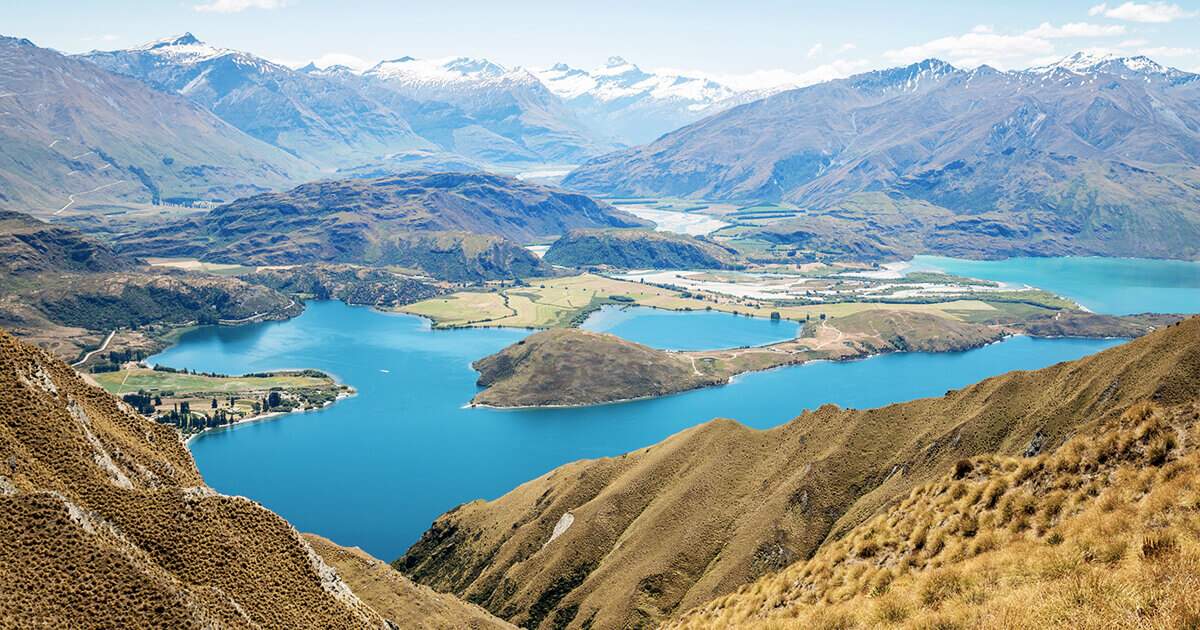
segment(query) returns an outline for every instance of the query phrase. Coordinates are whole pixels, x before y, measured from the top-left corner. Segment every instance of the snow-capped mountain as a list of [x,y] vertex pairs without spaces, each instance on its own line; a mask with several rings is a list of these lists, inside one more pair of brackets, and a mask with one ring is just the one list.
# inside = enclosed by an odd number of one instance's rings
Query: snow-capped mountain
[[[531,73],[521,68],[508,68],[488,60],[462,57],[431,60],[402,57],[381,62],[358,76],[359,89],[402,113],[418,132],[447,150],[484,162],[577,163],[613,147],[597,141],[569,108]],[[353,81],[342,73],[345,81]]]
[[417,135],[400,114],[339,83],[310,75],[244,52],[210,46],[190,34],[159,40],[132,49],[112,51],[96,51],[80,56],[112,72],[137,78],[160,90],[182,94],[247,133],[322,167],[352,166],[393,153],[430,148],[432,144]]
[[934,59],[787,91],[717,114],[667,134],[652,143],[592,160],[567,176],[562,184],[582,191],[635,196],[664,196],[722,200],[781,200],[805,206],[811,215],[763,238],[772,242],[804,242],[834,251],[843,248],[897,255],[934,251],[955,255],[1055,255],[1078,254],[1196,257],[1200,246],[1200,76],[1160,65],[1144,57],[1100,57],[1076,54],[1047,67],[1004,72],[985,66],[964,70]]
[[[741,92],[705,77],[666,73],[647,72],[620,57],[610,57],[604,67],[589,71],[560,64],[535,71],[536,76],[555,94],[561,98],[591,127],[621,143],[636,144],[648,142],[667,132],[711,114],[746,101],[747,92]],[[778,90],[754,95],[760,98]]]
[[1081,75],[1109,74],[1125,79],[1140,77],[1147,80],[1158,78],[1174,81],[1188,82],[1197,80],[1198,75],[1162,65],[1145,56],[1122,57],[1110,54],[1099,54],[1085,51],[1081,51],[1064,58],[1053,64],[1032,68],[1026,72],[1037,74],[1045,74],[1065,71]]

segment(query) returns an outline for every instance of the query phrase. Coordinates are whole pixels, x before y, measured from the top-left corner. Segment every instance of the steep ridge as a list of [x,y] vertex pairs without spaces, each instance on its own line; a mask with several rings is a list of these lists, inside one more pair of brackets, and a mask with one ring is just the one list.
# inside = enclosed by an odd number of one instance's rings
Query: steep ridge
[[[331,628],[511,627],[475,607],[415,585],[361,551],[344,549],[317,537],[304,538],[283,519],[249,499],[221,495],[206,486],[174,428],[147,420],[101,389],[87,384],[69,367],[0,330],[0,573],[5,579],[0,593],[0,627],[282,627]],[[360,600],[338,573],[343,569],[369,601]]]
[[180,94],[252,136],[319,165],[330,167],[356,166],[394,153],[428,149],[434,145],[418,136],[398,113],[335,81],[301,72],[244,52],[210,46],[190,33],[161,40],[128,50],[96,51],[79,57],[112,72],[136,78],[157,89]]
[[624,269],[727,269],[741,267],[735,251],[711,241],[686,235],[666,232],[637,230],[575,230],[554,242],[543,258],[548,262],[556,265],[580,267],[603,265]]
[[414,583],[385,563],[356,548],[345,548],[317,535],[303,534],[304,538],[328,565],[334,568],[360,598],[388,620],[403,622],[398,626],[406,630],[481,629],[515,629],[512,625],[497,618],[481,608]]
[[78,209],[90,203],[185,203],[197,200],[219,201],[282,187],[316,174],[313,166],[249,136],[182,97],[157,91],[136,80],[112,74],[93,64],[41,48],[26,40],[0,36],[0,115],[7,121],[0,129],[0,206],[46,214]]
[[951,474],[914,489],[909,496],[840,538],[828,541],[815,556],[693,610],[667,626],[680,628],[777,627],[954,627],[1088,628],[1189,627],[1200,618],[1200,535],[1196,489],[1200,466],[1200,403],[1163,408],[1151,403],[1137,404],[1115,421],[1106,422],[1048,454],[1020,458],[988,456],[960,460]]
[[328,181],[302,185],[287,192],[258,195],[221,206],[200,217],[146,231],[131,238],[124,250],[139,254],[198,256],[213,261],[283,264],[317,262],[408,265],[442,277],[443,269],[454,270],[458,258],[476,262],[482,278],[528,275],[543,268],[540,260],[516,244],[555,236],[579,227],[635,227],[645,223],[633,216],[579,194],[565,192],[501,176],[479,173],[406,174],[373,179]]
[[949,472],[960,458],[984,455],[1038,454],[1144,400],[1167,406],[1192,401],[1200,384],[1200,319],[1193,318],[1096,355],[1036,371],[1010,373],[937,397],[868,410],[842,410],[830,404],[768,431],[755,431],[729,420],[717,420],[686,430],[652,447],[618,457],[571,463],[525,484],[495,501],[467,503],[442,516],[395,566],[419,582],[466,598],[517,624],[532,627],[635,627],[652,625],[814,554],[826,540],[839,538],[912,490]]
[[878,256],[893,257],[924,251],[974,256],[1087,254],[1192,258],[1199,256],[1200,206],[1200,75],[1163,67],[1145,58],[1109,59],[1089,64],[1075,57],[1045,68],[1002,73],[986,66],[966,71],[934,59],[788,91],[711,116],[640,147],[591,160],[568,176],[563,185],[585,191],[636,196],[658,195],[719,199],[785,201],[806,208],[806,215],[762,229],[766,241],[801,244],[815,251],[862,256],[864,245],[879,249]]
[[0,590],[0,619],[6,625],[141,627],[145,626],[196,627],[217,624],[232,627],[383,627],[383,620],[363,604],[305,543],[287,522],[248,499],[221,496],[206,487],[174,429],[147,421],[98,388],[87,385],[66,365],[0,332],[0,374],[3,411],[0,415],[0,542],[0,570],[5,576],[5,588]]

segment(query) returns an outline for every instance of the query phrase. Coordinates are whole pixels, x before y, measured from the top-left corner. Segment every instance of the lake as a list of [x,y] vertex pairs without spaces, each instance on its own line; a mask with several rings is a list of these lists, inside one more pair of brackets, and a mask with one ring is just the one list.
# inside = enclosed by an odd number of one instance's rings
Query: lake
[[1013,258],[989,261],[965,260],[931,256],[916,256],[907,271],[938,270],[953,274],[996,281],[1031,285],[1073,299],[1088,309],[1098,313],[1127,314],[1148,312],[1171,313],[1200,313],[1200,262],[1125,258],[1073,257],[1041,258]]
[[[304,366],[328,371],[358,389],[358,395],[319,411],[292,415],[202,435],[190,447],[207,482],[221,492],[254,498],[291,521],[297,528],[326,536],[341,544],[359,546],[387,562],[399,556],[444,511],[473,498],[493,498],[561,464],[578,459],[615,455],[653,444],[674,433],[714,417],[730,417],[756,428],[772,427],[825,402],[859,408],[936,395],[1012,369],[1032,369],[1083,356],[1121,342],[1114,340],[1037,340],[1019,337],[968,352],[939,354],[896,354],[847,363],[817,363],[743,375],[730,385],[656,399],[587,408],[507,411],[463,408],[477,390],[469,363],[519,340],[529,332],[499,329],[431,330],[426,320],[331,302],[313,302],[294,320],[230,327],[202,327],[186,333],[175,346],[150,359],[152,363],[232,374]],[[663,317],[660,332],[667,340],[683,320]],[[747,319],[723,314],[728,325],[742,325]],[[707,328],[720,328],[720,321],[706,319]],[[682,318],[710,316],[695,312]]]
[[662,349],[673,350],[692,350],[723,349],[770,344],[795,338],[801,328],[798,322],[732,315],[727,313],[703,311],[670,311],[645,307],[635,307],[608,305],[591,315],[581,327],[588,330],[612,334],[627,340]]

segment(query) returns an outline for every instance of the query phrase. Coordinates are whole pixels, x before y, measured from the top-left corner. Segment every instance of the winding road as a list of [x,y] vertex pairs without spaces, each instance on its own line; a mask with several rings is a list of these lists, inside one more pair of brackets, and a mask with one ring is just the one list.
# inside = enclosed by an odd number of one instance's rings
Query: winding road
[[77,367],[83,364],[93,356],[96,354],[105,350],[111,342],[117,331],[113,330],[108,335],[103,342],[100,347],[87,353],[78,361],[72,364],[72,367]]

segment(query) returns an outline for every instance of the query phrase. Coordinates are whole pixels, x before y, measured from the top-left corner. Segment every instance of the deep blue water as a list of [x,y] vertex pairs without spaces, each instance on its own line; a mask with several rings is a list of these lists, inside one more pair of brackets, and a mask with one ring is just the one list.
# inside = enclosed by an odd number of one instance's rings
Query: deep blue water
[[916,256],[913,261],[913,270],[935,269],[954,274],[997,281],[1026,284],[1071,298],[1096,313],[1123,314],[1151,312],[1166,313],[1200,313],[1200,262],[1144,259],[1080,257],[1036,258],[1014,258],[992,261],[965,260],[931,256]]
[[[528,332],[498,329],[433,331],[418,317],[386,314],[333,302],[316,302],[295,320],[234,327],[207,327],[188,332],[178,345],[151,359],[162,364],[230,374],[307,366],[328,371],[359,390],[359,395],[317,412],[290,415],[202,436],[190,446],[207,483],[222,492],[252,497],[279,513],[303,531],[318,533],[390,561],[402,553],[441,512],[474,498],[493,498],[563,463],[582,458],[615,455],[647,446],[683,429],[715,417],[731,417],[757,428],[769,428],[828,401],[849,407],[871,407],[935,394],[1014,369],[1031,369],[1079,357],[1119,343],[1112,340],[1036,340],[1020,337],[965,353],[890,355],[849,363],[818,363],[744,375],[731,385],[657,399],[586,408],[500,411],[462,408],[477,390],[469,363],[523,337]],[[665,339],[681,324],[678,318],[661,319]]]
[[612,334],[625,339],[660,349],[679,350],[696,350],[721,349],[763,345],[795,338],[799,330],[798,322],[730,315],[726,313],[702,311],[682,312],[640,307],[605,306],[586,320],[581,328]]

